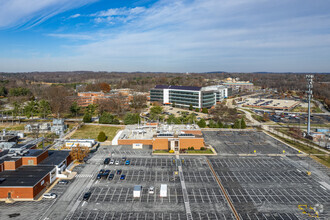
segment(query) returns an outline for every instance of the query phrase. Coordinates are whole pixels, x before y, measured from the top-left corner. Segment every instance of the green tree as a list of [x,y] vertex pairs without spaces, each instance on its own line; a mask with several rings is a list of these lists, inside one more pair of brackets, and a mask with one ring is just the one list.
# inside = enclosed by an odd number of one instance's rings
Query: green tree
[[193,108],[192,104],[190,104],[189,109],[191,112],[193,109]]
[[205,128],[206,127],[206,123],[204,119],[202,118],[203,119],[199,119],[201,120],[197,123],[200,128]]
[[83,117],[83,121],[84,123],[88,123],[92,122],[92,118],[91,114],[90,114],[86,112]]
[[73,102],[71,106],[70,105],[70,110],[71,114],[77,116],[80,111],[81,107],[76,103],[78,102]]
[[99,123],[102,124],[119,124],[119,120],[115,118],[112,114],[107,112],[103,112],[99,119]]
[[173,102],[172,105],[172,107],[176,107],[175,102]]
[[13,115],[14,117],[18,116],[21,110],[21,105],[17,102],[15,101],[13,104]]
[[181,124],[181,123],[180,119],[176,117],[173,115],[169,115],[168,119],[167,120],[168,125],[169,124],[173,124],[171,123],[176,124]]
[[211,128],[217,128],[218,126],[218,125],[214,120],[210,120],[209,123],[208,127]]
[[9,91],[9,95],[12,96],[23,96],[30,95],[31,93],[31,91],[29,89],[25,88],[18,87],[16,88],[11,88]]
[[240,129],[241,128],[241,124],[239,119],[238,119],[236,120],[235,121],[235,122],[233,126],[234,129]]
[[160,118],[160,114],[163,112],[163,108],[160,106],[154,106],[150,108],[150,118],[153,120],[158,120],[156,119]]
[[241,120],[241,129],[245,129],[247,127],[245,121],[243,117]]
[[131,113],[127,113],[124,118],[124,124],[138,124],[136,123],[140,122],[140,117],[138,113],[135,114]]
[[29,118],[34,116],[38,114],[38,102],[34,101],[31,101],[27,103],[24,108],[25,115]]
[[0,96],[6,96],[8,93],[7,89],[3,86],[1,86],[0,89]]
[[104,142],[107,138],[104,132],[102,130],[98,135],[97,140],[100,142]]
[[[217,127],[220,128],[226,128],[222,122],[218,122],[217,125],[218,123]],[[228,128],[228,127],[227,126],[227,128]]]
[[195,112],[200,112],[200,110],[201,109],[197,108],[196,107]]
[[49,102],[43,99],[39,101],[38,106],[38,111],[40,116],[44,118],[46,118],[47,115],[51,113],[51,108]]
[[97,109],[97,105],[91,104],[87,106],[85,110],[85,112],[90,114],[91,116],[94,115],[94,114]]
[[202,111],[202,113],[208,114],[208,109],[207,108],[203,108]]

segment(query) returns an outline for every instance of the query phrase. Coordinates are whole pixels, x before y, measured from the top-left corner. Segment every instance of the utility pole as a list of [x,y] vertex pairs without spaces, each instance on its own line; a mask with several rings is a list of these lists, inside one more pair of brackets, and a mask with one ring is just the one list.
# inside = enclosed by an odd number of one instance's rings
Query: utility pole
[[310,125],[311,109],[311,101],[313,85],[313,81],[314,75],[306,75],[307,84],[307,88],[308,90],[306,91],[308,96],[308,117],[307,130],[307,134],[310,135]]

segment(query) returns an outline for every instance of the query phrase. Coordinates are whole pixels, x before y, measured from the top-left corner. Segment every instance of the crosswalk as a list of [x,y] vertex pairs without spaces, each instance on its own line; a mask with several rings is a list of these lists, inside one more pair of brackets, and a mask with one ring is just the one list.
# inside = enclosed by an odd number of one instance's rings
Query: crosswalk
[[93,174],[78,174],[74,177],[79,178],[89,178],[93,177]]

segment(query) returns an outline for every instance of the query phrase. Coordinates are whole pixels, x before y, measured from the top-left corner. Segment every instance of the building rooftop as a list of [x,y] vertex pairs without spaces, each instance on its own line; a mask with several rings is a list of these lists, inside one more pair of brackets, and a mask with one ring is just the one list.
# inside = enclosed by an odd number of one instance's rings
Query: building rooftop
[[200,91],[202,87],[188,86],[181,86],[165,85],[157,85],[156,84],[155,89],[169,89],[184,90],[189,90]]
[[28,150],[27,154],[24,155],[24,157],[37,157],[43,153],[44,151],[45,150],[35,149],[32,149]]
[[59,151],[49,150],[48,153],[48,157],[42,161],[42,162],[38,164],[39,166],[52,165],[58,165],[62,162],[69,156],[70,152],[71,151]]
[[54,169],[54,166],[23,166],[13,171],[6,171],[0,172],[0,179],[5,179],[4,181],[0,182],[0,188],[3,187],[32,187],[37,184],[40,180]]
[[14,156],[16,157],[9,156],[5,156],[0,159],[0,164],[6,161],[16,161],[20,159],[22,157],[18,157]]
[[200,131],[200,129],[198,125],[191,124],[189,125],[177,124],[173,125],[161,124],[156,125],[158,126],[152,125],[145,124],[141,125],[129,125],[125,127],[127,128],[123,130],[119,138],[119,139],[126,140],[124,139],[130,140],[134,139],[147,140],[153,139],[155,137],[176,137],[181,136],[179,137],[184,137],[185,131],[189,131],[193,130]]

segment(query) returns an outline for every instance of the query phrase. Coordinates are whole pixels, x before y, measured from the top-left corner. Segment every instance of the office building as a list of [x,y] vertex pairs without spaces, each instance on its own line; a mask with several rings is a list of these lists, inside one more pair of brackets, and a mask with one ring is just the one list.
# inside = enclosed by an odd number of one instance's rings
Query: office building
[[179,107],[190,107],[191,104],[195,108],[210,108],[216,105],[217,102],[221,102],[223,99],[228,97],[231,90],[224,86],[219,85],[204,87],[180,86],[156,85],[155,88],[150,90],[150,102],[159,102],[163,104],[174,104]]

